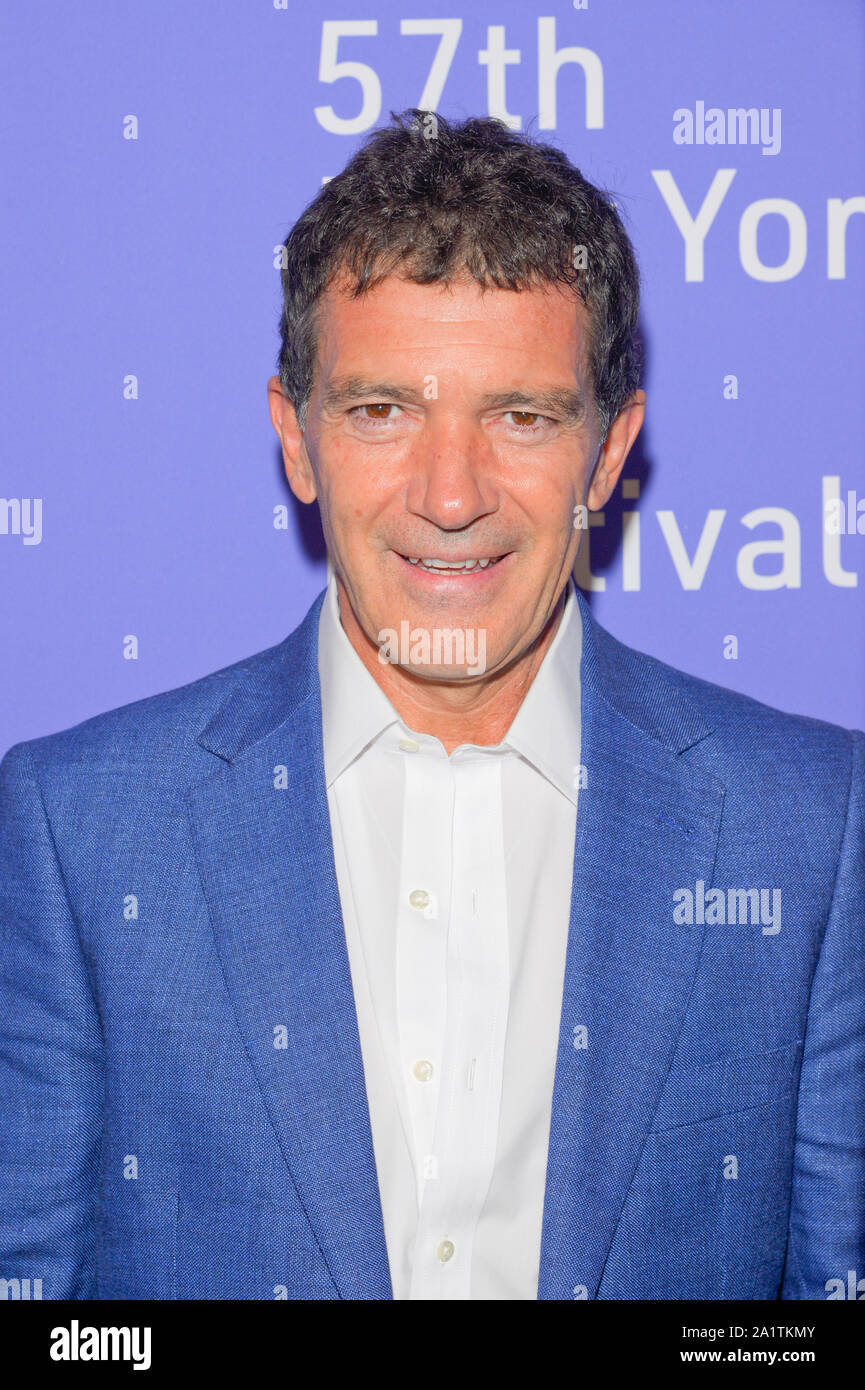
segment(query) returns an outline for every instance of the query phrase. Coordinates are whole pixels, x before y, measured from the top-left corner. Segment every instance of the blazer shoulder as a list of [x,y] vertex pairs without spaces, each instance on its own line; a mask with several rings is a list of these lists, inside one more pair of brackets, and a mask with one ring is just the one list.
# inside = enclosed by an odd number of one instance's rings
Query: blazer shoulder
[[602,628],[596,627],[597,659],[612,697],[617,686],[624,713],[638,723],[637,712],[649,705],[656,709],[667,702],[688,707],[705,727],[716,757],[727,763],[771,761],[777,771],[786,764],[796,773],[807,763],[812,773],[822,768],[835,775],[844,768],[848,774],[858,744],[860,758],[865,744],[865,733],[810,716],[780,710],[753,697],[686,672],[623,643]]
[[186,684],[98,714],[67,729],[14,745],[5,756],[16,758],[25,747],[36,765],[59,770],[65,765],[147,765],[155,771],[168,767],[175,774],[211,757],[197,740],[216,712],[235,694],[258,707],[280,711],[307,697],[317,677],[317,643],[318,619],[325,592],[320,592],[299,625],[283,641]]
[[6,752],[4,760],[16,761],[28,753],[36,768],[61,774],[64,768],[135,762],[155,768],[168,762],[177,770],[187,759],[196,761],[207,756],[196,744],[197,736],[224,701],[244,684],[254,685],[267,682],[272,670],[288,661],[293,634],[281,642],[180,686],[102,712],[64,730],[17,743]]

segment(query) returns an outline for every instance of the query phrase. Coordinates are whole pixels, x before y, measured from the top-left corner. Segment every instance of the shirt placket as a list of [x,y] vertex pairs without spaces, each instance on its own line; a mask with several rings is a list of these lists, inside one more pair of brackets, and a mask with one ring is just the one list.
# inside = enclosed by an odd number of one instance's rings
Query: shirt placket
[[433,1145],[438,1099],[441,1089],[447,1015],[447,921],[451,876],[450,847],[453,810],[453,778],[444,750],[424,745],[406,754],[404,793],[403,834],[397,924],[396,962],[397,1004],[402,1082],[411,1120],[417,1199],[420,1210],[425,1183],[435,1168]]
[[474,1235],[494,1170],[499,1119],[509,991],[509,962],[501,792],[502,755],[458,752],[450,758],[453,792],[450,832],[450,884],[445,963],[445,1023],[433,1137],[422,1190],[410,1296],[415,1299],[468,1299],[471,1295],[471,1266]]

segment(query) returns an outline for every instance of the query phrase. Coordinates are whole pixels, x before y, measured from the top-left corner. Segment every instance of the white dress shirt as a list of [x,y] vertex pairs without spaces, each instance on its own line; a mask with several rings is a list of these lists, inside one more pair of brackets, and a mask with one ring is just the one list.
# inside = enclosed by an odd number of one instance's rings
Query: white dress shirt
[[548,1145],[570,907],[580,759],[580,670],[582,625],[571,585],[560,627],[503,742],[495,746],[460,745],[449,757],[439,739],[407,727],[353,649],[341,625],[335,583],[331,576],[320,619],[318,657],[322,699],[324,763],[336,867],[357,1014],[388,1258],[394,1299],[536,1299]]

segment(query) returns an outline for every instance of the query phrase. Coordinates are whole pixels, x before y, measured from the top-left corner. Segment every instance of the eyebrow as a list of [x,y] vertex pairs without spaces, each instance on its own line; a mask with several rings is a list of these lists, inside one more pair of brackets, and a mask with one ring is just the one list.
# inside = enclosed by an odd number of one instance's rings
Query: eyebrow
[[[587,411],[585,399],[578,390],[569,388],[535,391],[530,388],[518,387],[513,389],[484,394],[479,401],[482,409],[517,409],[559,415],[569,424],[577,424],[585,418]],[[423,390],[385,381],[378,381],[356,376],[334,379],[322,393],[322,407],[326,410],[334,410],[358,400],[382,399],[396,403],[419,404],[424,400]]]
[[360,377],[348,378],[335,378],[324,390],[322,396],[322,405],[324,409],[335,409],[360,399],[387,399],[393,402],[411,404],[423,400],[423,392],[391,382],[377,381]]
[[518,388],[513,390],[487,394],[481,398],[484,409],[518,409],[559,415],[568,423],[575,424],[584,419],[586,414],[586,403],[581,393],[577,389],[566,388],[534,391],[529,388]]

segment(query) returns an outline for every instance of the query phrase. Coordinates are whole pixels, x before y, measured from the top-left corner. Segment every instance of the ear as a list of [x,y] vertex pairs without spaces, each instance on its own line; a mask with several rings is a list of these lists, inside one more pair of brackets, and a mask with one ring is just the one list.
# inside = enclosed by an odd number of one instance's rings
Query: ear
[[267,388],[270,416],[281,445],[286,476],[293,493],[301,502],[310,503],[315,500],[317,493],[314,474],[294,406],[285,394],[278,376],[274,376],[269,379]]
[[616,485],[628,455],[643,423],[645,412],[646,396],[644,391],[638,390],[627,401],[611,425],[606,439],[600,448],[587,495],[587,505],[590,510],[599,510],[606,504]]

